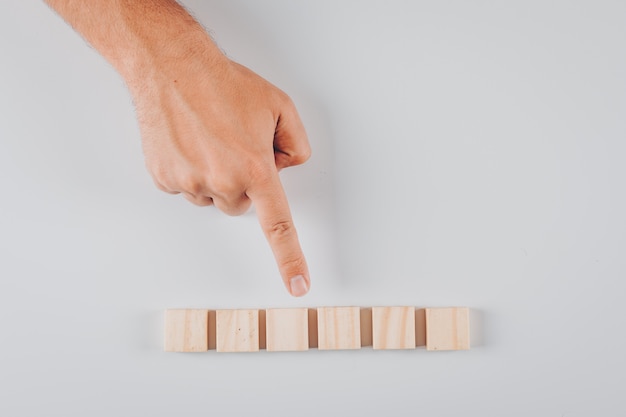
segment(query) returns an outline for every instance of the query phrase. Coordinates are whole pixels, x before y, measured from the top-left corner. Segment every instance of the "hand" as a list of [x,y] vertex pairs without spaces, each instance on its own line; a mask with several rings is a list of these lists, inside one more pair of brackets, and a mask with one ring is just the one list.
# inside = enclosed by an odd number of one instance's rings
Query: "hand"
[[310,149],[305,130],[293,104],[287,95],[248,69],[222,56],[217,58],[210,49],[195,51],[185,59],[154,63],[150,70],[129,83],[137,109],[147,167],[159,189],[169,193],[181,193],[189,201],[200,206],[213,205],[229,215],[241,215],[254,203],[260,223],[274,254],[285,285],[293,296],[305,295],[310,285],[307,263],[301,249],[285,195],[278,174],[279,169],[303,163],[310,157]]
[[176,0],[94,0],[87,2],[64,0],[45,0],[97,49],[124,77],[136,104],[147,167],[159,188],[170,193],[181,193],[194,204],[215,206],[229,215],[243,214],[253,202],[263,230],[271,246],[284,282],[292,296],[302,296],[309,290],[310,282],[306,261],[301,250],[286,198],[277,170],[304,162],[310,157],[310,149],[304,128],[293,104],[287,95],[254,73],[224,56],[203,29]]

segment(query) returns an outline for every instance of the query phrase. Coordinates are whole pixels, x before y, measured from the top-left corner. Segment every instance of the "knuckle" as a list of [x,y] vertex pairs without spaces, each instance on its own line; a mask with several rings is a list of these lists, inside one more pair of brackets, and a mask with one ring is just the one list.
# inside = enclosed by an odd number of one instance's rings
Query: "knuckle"
[[190,175],[186,175],[179,178],[177,182],[178,182],[180,188],[184,191],[190,194],[195,195],[199,194],[202,190],[203,187],[200,181]]
[[213,194],[227,198],[232,196],[236,194],[240,194],[241,190],[236,181],[231,178],[224,176],[220,176],[211,179],[208,183],[210,184],[210,188]]
[[163,184],[167,183],[167,178],[166,171],[162,166],[158,165],[154,166],[148,166],[147,168],[156,184]]
[[161,176],[154,174],[152,174],[152,178],[153,182],[157,189],[158,189],[163,192],[170,194],[174,194],[178,193],[171,183],[165,176]]
[[154,183],[158,190],[168,193],[172,192],[166,187],[159,182],[155,180]]
[[211,201],[209,199],[202,197],[195,196],[188,193],[185,193],[185,198],[190,202],[195,205],[200,207],[205,206],[211,205]]
[[277,239],[278,240],[283,239],[292,235],[294,231],[294,226],[292,220],[282,220],[271,223],[267,231],[268,235],[273,239]]
[[292,156],[292,160],[294,164],[295,165],[299,165],[304,163],[310,159],[311,155],[311,150],[310,146],[304,146],[303,148],[299,150]]
[[305,262],[303,257],[299,256],[298,257],[288,258],[281,260],[280,265],[281,269],[289,271],[294,271],[298,272],[303,270],[305,267]]
[[244,214],[249,208],[251,204],[250,200],[242,197],[235,201],[224,201],[220,199],[214,200],[216,207],[221,211],[230,216],[238,216]]
[[255,183],[259,185],[264,186],[272,182],[274,173],[272,172],[272,168],[273,164],[269,164],[264,160],[253,161],[249,166],[249,170],[251,177]]
[[293,101],[289,95],[283,91],[279,89],[276,90],[277,96],[277,97],[279,101],[283,107],[295,107]]

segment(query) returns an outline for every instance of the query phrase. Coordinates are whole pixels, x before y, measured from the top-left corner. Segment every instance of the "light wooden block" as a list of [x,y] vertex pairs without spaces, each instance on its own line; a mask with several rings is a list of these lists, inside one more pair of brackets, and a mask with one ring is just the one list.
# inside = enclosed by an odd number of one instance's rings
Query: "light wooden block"
[[360,307],[323,307],[318,309],[317,313],[318,319],[318,349],[323,350],[361,349],[360,320]]
[[426,347],[428,351],[441,350],[466,350],[470,348],[469,333],[469,308],[455,307],[457,308],[427,308],[425,312],[426,314]]
[[208,327],[209,311],[201,309],[174,309],[165,311],[165,351],[170,352],[200,352],[208,350]]
[[294,308],[292,309],[268,309],[266,312],[266,349],[269,351],[306,351],[309,347],[308,320],[308,308]]
[[217,352],[254,352],[259,351],[259,314],[258,310],[217,310],[216,315],[216,348]]
[[373,349],[415,349],[416,345],[415,328],[415,307],[372,307],[372,343]]

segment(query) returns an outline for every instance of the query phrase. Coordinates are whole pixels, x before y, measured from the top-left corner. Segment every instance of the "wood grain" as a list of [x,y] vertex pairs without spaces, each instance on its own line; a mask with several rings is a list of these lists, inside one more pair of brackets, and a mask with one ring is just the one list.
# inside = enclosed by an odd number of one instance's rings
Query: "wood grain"
[[432,308],[395,307],[335,307],[251,310],[247,309],[235,310],[171,309],[165,311],[164,349],[169,352],[203,352],[211,349],[220,352],[254,352],[264,349],[271,351],[301,351],[313,348],[324,350],[359,349],[370,345],[375,349],[409,349],[426,345],[428,351],[443,350],[465,350],[470,348],[469,323],[469,309],[464,307]]
[[200,352],[208,350],[208,323],[209,311],[202,309],[171,309],[165,311],[165,351],[170,352]]
[[373,349],[415,349],[416,345],[415,330],[415,307],[372,307],[372,343]]
[[426,322],[426,347],[428,351],[441,350],[466,350],[470,348],[469,331],[469,309],[462,307],[451,307],[447,308],[425,308]]
[[217,352],[254,352],[259,351],[259,310],[216,310],[216,348]]
[[266,312],[266,347],[268,351],[304,351],[309,349],[308,312],[308,308],[293,308],[291,309],[268,309]]
[[317,310],[318,320],[318,350],[326,350],[361,349],[360,323],[360,307],[322,307]]

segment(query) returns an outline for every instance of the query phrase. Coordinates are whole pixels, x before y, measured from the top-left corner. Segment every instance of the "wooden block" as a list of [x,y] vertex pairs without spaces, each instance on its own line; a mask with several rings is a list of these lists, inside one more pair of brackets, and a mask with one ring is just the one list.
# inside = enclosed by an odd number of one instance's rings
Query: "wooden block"
[[268,309],[266,312],[266,347],[268,351],[303,351],[308,350],[309,346],[308,321],[308,308],[294,308],[292,309]]
[[439,350],[466,350],[470,348],[469,337],[469,309],[458,307],[456,308],[427,308],[425,312],[426,314],[426,346],[428,351]]
[[258,310],[217,310],[216,315],[216,348],[217,352],[254,352],[259,351],[259,314]]
[[173,309],[165,311],[165,351],[170,352],[200,352],[208,350],[208,327],[209,311],[201,309]]
[[415,307],[372,307],[372,343],[373,349],[415,349],[416,345],[415,330]]
[[318,349],[323,350],[360,349],[361,345],[360,326],[360,307],[323,307],[318,309],[317,313],[318,317]]

